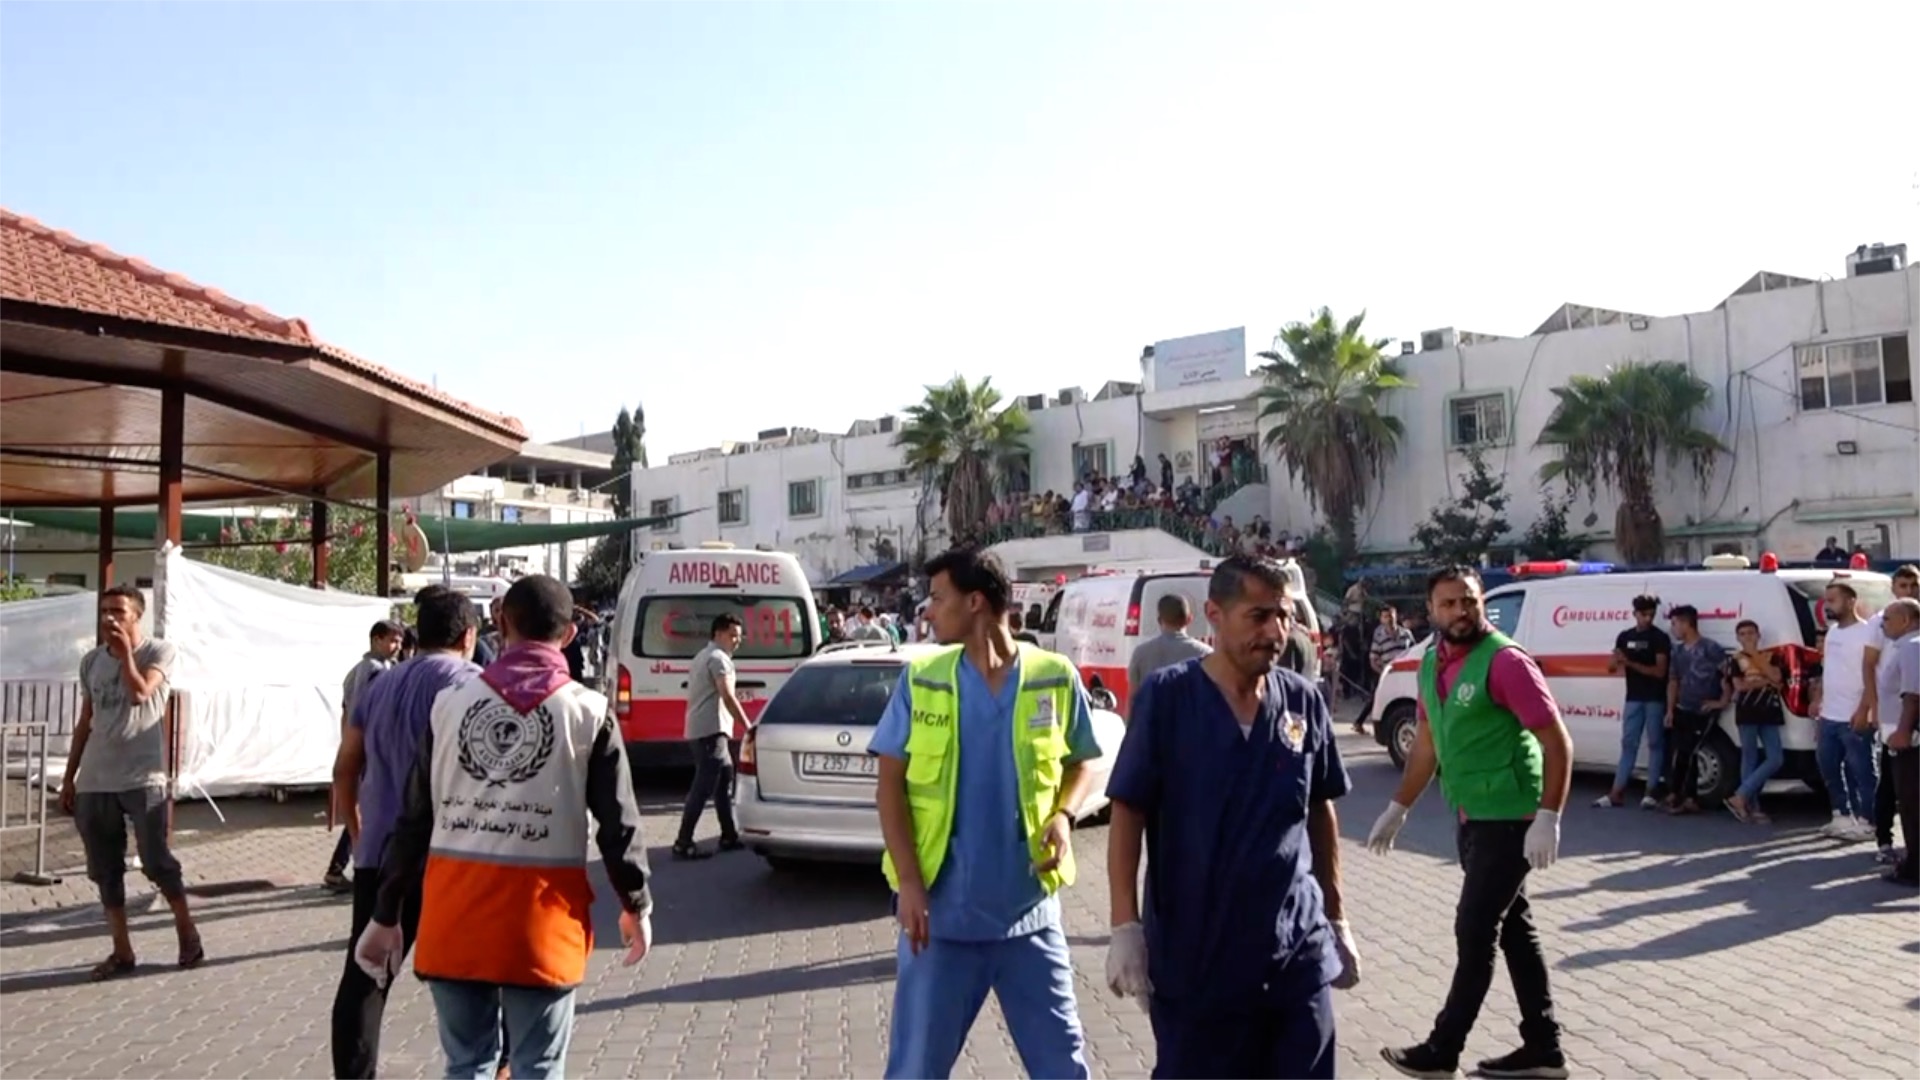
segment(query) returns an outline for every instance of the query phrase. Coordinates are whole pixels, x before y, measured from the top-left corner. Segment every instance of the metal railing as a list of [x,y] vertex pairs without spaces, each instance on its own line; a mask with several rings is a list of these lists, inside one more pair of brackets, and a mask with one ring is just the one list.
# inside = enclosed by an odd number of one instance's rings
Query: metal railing
[[[46,838],[48,823],[47,775],[52,724],[42,721],[0,723],[0,838],[10,833],[31,831],[34,835],[34,859],[32,869],[19,871],[12,878],[19,883],[45,886],[59,883],[61,878],[48,872],[46,864]],[[20,761],[23,792],[21,821],[13,822],[13,773],[16,760]],[[16,759],[16,746],[20,752]]]

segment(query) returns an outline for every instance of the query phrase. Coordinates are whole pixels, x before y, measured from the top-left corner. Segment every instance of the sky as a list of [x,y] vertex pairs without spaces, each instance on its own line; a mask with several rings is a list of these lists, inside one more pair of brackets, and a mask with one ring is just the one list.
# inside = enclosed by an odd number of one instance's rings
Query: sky
[[0,205],[311,325],[322,339],[523,422],[541,440],[607,429],[620,404],[642,404],[654,457],[793,425],[833,431],[901,409],[953,374],[990,378],[1011,396],[1137,378],[1144,344],[1243,325],[1252,348],[1324,304],[1393,339],[1436,327],[1524,335],[1564,301],[1658,314],[1709,309],[1756,270],[1835,276],[1858,243],[1920,241],[1920,136],[1912,102],[1920,4],[1746,5],[1629,1],[1602,5],[927,3],[0,3]]

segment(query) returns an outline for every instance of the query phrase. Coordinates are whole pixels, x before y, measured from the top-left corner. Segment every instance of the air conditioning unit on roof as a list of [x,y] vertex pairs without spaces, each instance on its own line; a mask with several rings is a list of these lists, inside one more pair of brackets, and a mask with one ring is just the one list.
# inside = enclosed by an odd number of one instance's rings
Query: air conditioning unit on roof
[[1457,345],[1458,333],[1453,327],[1422,331],[1420,337],[1420,352],[1430,352],[1453,348]]

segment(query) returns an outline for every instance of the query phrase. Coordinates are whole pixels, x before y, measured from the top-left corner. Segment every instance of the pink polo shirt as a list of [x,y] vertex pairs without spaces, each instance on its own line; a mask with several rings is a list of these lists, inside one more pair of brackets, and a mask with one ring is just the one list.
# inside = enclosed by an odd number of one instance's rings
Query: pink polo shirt
[[[1552,727],[1561,716],[1542,673],[1530,655],[1518,648],[1507,648],[1496,653],[1489,665],[1488,688],[1494,702],[1514,714],[1525,729],[1537,731]],[[1443,637],[1438,642],[1436,694],[1444,699],[1473,646],[1455,646]],[[1424,696],[1417,698],[1418,719],[1422,724],[1427,721]],[[1466,816],[1463,809],[1458,818],[1465,822]]]

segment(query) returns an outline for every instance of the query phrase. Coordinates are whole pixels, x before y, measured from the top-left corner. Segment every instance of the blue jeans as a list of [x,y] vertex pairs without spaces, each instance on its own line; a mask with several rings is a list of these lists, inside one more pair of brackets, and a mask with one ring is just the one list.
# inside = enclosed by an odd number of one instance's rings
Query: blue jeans
[[[1737,793],[1742,800],[1749,803],[1760,794],[1765,785],[1785,764],[1780,725],[1764,725],[1744,725],[1739,728],[1741,741],[1742,782]],[[1764,760],[1761,755],[1764,748]]]
[[1643,735],[1648,748],[1647,791],[1650,795],[1661,787],[1665,758],[1665,702],[1626,701],[1622,711],[1621,750],[1612,788],[1616,792],[1625,792],[1638,758]]
[[510,1052],[511,1075],[529,1080],[564,1080],[566,1054],[572,1030],[575,999],[574,987],[541,989],[436,979],[428,980],[437,1012],[439,1035],[450,1078],[492,1080],[498,1071],[503,1013]]
[[1871,736],[1854,732],[1846,721],[1821,718],[1816,752],[1817,764],[1835,816],[1872,820],[1876,790]]

